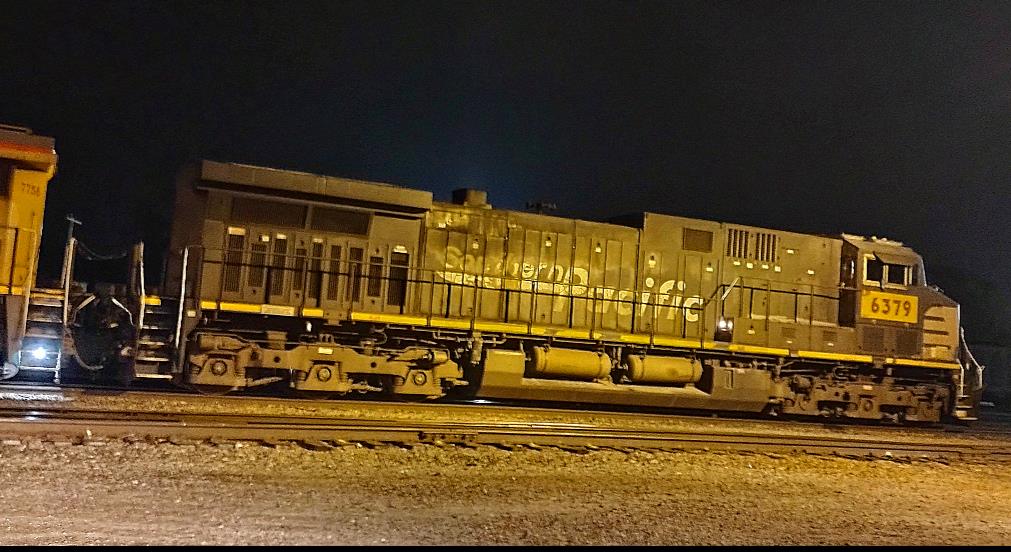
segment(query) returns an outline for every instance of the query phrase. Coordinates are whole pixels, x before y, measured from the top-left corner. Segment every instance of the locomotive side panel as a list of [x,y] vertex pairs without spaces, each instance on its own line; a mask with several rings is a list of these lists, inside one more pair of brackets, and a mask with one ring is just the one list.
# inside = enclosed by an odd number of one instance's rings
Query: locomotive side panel
[[421,269],[415,279],[417,312],[436,318],[455,319],[460,324],[478,314],[481,319],[498,319],[504,316],[503,306],[502,281],[510,274],[505,263],[506,219],[503,212],[439,203],[429,212],[425,223],[423,260],[419,264]]
[[614,339],[623,334],[632,333],[635,292],[636,288],[639,229],[624,226],[576,220],[575,225],[576,240],[570,280],[581,285],[572,285],[572,327],[584,329]]
[[[199,275],[198,290],[201,308],[309,316],[336,320],[347,319],[353,311],[402,313],[407,309],[411,266],[417,256],[421,218],[430,203],[431,194],[384,185],[239,165],[202,161],[193,170],[182,174],[178,185],[173,234],[173,249],[190,244],[199,260],[192,264],[193,275]],[[177,285],[179,272],[177,264],[170,266],[170,286]]]
[[657,343],[664,343],[663,337],[690,340],[701,347],[703,339],[713,338],[706,329],[715,327],[712,309],[707,309],[707,300],[714,295],[718,274],[719,260],[715,253],[718,249],[718,223],[649,213],[644,216],[639,264],[642,276],[638,283],[640,293],[642,318],[638,326],[640,333],[651,333],[662,338]]
[[590,331],[631,332],[636,268],[637,230],[625,227],[542,215],[440,204],[430,215],[426,231],[424,272],[431,272],[431,280],[419,281],[420,311],[431,316],[463,321],[479,319],[500,325],[481,325],[487,329],[525,333],[536,327],[552,333],[571,329],[586,337]]

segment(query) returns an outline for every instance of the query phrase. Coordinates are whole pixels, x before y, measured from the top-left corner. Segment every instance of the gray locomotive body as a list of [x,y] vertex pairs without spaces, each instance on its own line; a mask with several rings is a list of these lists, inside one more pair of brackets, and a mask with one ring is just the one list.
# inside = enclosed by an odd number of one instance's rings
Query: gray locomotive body
[[276,383],[310,394],[383,393],[427,399],[457,392],[479,397],[928,421],[972,416],[977,394],[976,376],[963,361],[957,304],[926,284],[922,261],[914,251],[897,242],[846,235],[827,237],[648,213],[604,223],[491,208],[483,191],[460,190],[451,202],[435,202],[430,193],[381,184],[204,160],[179,174],[164,297],[182,291],[172,358],[165,368],[181,384],[224,390]]

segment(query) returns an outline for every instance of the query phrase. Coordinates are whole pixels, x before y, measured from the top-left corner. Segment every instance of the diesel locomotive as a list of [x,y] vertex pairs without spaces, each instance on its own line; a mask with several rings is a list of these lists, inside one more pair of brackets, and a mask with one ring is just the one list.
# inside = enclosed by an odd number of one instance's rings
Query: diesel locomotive
[[[60,289],[31,289],[35,283],[17,279],[18,252],[4,249],[7,321],[5,374],[50,370],[57,379],[75,373],[163,379],[212,394],[268,385],[304,396],[328,397],[359,393],[423,400],[451,396],[841,417],[912,422],[975,418],[982,387],[982,368],[971,357],[961,336],[958,304],[928,284],[921,257],[911,248],[892,240],[846,234],[823,236],[645,212],[598,222],[493,208],[483,190],[460,189],[447,201],[436,201],[430,192],[385,184],[203,159],[185,166],[177,176],[169,250],[159,287],[145,283],[142,245],[134,249],[129,285],[110,289],[75,283],[73,266],[81,244],[69,238]],[[6,172],[8,195],[13,195],[20,168]],[[43,332],[45,308],[63,311]]]

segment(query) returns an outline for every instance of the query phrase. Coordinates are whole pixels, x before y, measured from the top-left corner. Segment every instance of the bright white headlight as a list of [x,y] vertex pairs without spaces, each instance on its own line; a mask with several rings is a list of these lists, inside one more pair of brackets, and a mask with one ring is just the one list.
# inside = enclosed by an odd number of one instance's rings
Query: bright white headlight
[[46,358],[46,350],[41,346],[36,348],[31,351],[32,357],[37,360],[41,360]]

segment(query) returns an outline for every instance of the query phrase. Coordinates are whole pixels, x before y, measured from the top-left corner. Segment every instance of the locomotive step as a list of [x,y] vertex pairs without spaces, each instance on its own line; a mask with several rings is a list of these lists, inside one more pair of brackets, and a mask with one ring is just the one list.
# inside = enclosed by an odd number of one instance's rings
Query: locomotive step
[[166,357],[159,357],[139,356],[136,361],[143,362],[148,362],[161,363],[168,362],[171,360]]
[[142,347],[145,346],[153,346],[157,347],[172,346],[174,342],[171,335],[166,336],[158,335],[150,335],[144,334],[139,337],[137,344]]
[[146,373],[138,372],[135,374],[137,378],[152,379],[166,379],[164,380],[172,379],[173,375],[172,374],[152,373]]
[[62,324],[62,316],[51,317],[53,316],[34,316],[30,315],[27,319],[29,322],[50,323]]
[[30,299],[30,303],[32,306],[55,307],[62,307],[63,303],[62,299],[47,297],[33,297]]
[[54,366],[52,367],[41,366],[33,365],[23,365],[19,367],[19,370],[24,371],[26,370],[42,372],[57,372],[58,368]]
[[59,288],[34,288],[32,291],[32,295],[38,295],[36,294],[47,295],[62,296],[63,290]]
[[53,333],[33,332],[29,331],[24,334],[25,339],[26,338],[55,339],[62,339],[63,337],[62,332],[58,333]]
[[159,341],[145,340],[141,340],[137,342],[137,346],[146,347],[159,348],[172,346],[174,344],[169,341]]

